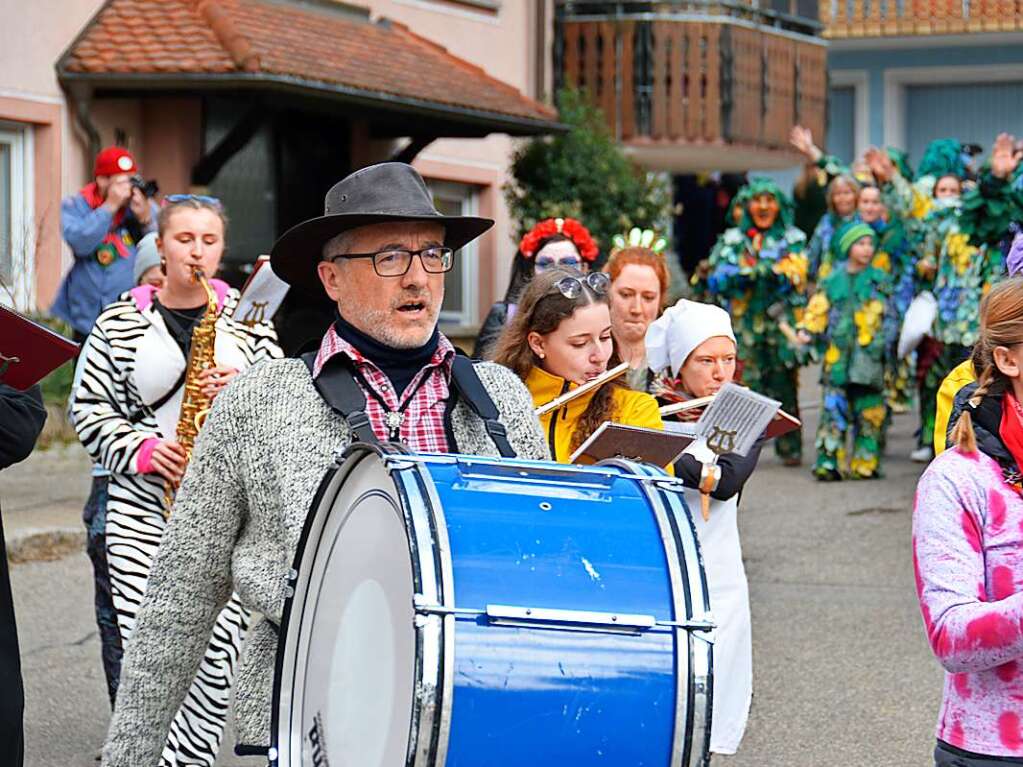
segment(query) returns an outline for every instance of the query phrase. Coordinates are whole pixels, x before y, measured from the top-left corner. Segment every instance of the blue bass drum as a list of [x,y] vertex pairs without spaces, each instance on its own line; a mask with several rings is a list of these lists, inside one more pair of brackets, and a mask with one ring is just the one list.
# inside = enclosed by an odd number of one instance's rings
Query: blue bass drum
[[521,767],[527,765],[690,767],[707,764],[712,696],[712,625],[699,547],[678,482],[652,467],[617,460],[591,467],[453,455],[425,455],[360,445],[350,448],[322,482],[300,542],[282,621],[274,693],[271,763],[283,767]]

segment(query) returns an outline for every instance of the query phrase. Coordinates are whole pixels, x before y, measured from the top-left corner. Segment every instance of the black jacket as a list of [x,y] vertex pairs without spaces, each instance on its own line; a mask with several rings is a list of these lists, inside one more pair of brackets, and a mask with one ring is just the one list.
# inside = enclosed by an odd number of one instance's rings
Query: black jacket
[[487,354],[491,351],[494,344],[506,325],[508,318],[508,303],[502,301],[494,304],[488,314],[481,327],[472,352],[472,358],[478,360],[484,359]]
[[[732,453],[721,455],[718,459],[717,463],[721,470],[721,476],[716,489],[709,494],[716,500],[724,501],[741,492],[745,484],[757,466],[763,442],[760,438],[745,457]],[[674,465],[675,476],[687,486],[699,489],[702,464],[691,455],[683,455]]]
[[[999,465],[1007,482],[1018,485],[1022,479],[1019,467],[1000,436],[1000,427],[1002,416],[1003,398],[1001,393],[992,393],[983,397],[977,407],[970,409],[978,450],[994,459]],[[960,389],[955,396],[947,430],[947,444],[951,447],[954,443],[951,436],[959,417],[965,408],[970,408],[969,399],[973,396],[978,384],[974,381]]]
[[[0,522],[0,689],[3,693],[0,697],[0,765],[19,767],[23,764],[23,715],[24,701],[18,642],[2,524]],[[31,452],[46,419],[46,414],[38,387],[22,392],[0,384],[0,470],[26,458]]]
[[6,468],[25,459],[31,452],[46,419],[46,414],[38,387],[34,387],[25,393],[4,385],[0,384],[0,469]]

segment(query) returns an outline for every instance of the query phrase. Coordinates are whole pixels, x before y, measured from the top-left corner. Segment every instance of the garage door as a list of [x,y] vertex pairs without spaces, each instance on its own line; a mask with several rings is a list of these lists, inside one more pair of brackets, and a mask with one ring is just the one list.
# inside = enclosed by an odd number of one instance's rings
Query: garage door
[[1001,82],[966,84],[906,86],[906,111],[905,111],[907,146],[913,166],[918,164],[928,143],[935,139],[952,137],[967,142],[975,142],[988,149],[999,132],[1006,131],[1017,134],[1023,133],[1023,82]]

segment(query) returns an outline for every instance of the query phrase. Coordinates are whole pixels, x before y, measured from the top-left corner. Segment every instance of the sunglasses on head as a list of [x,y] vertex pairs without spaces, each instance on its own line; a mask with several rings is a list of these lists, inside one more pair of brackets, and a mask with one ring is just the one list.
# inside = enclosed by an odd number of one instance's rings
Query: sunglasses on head
[[222,203],[218,198],[206,195],[184,194],[172,194],[164,197],[164,204],[173,204],[182,202],[193,201],[218,208],[222,208]]
[[608,274],[603,272],[592,272],[581,278],[566,276],[554,284],[557,289],[567,299],[574,300],[587,288],[596,295],[606,295],[610,285],[610,278]]

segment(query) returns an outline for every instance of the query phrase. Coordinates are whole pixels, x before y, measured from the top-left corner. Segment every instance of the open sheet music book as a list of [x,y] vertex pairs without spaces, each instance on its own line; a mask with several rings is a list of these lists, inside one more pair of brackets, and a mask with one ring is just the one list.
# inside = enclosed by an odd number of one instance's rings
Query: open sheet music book
[[79,348],[77,344],[44,326],[33,321],[8,308],[0,306],[0,382],[20,390],[28,389],[58,367],[75,356]]
[[[763,435],[768,440],[776,438],[801,427],[801,421],[783,410],[778,409],[765,428]],[[715,400],[715,394],[678,403],[673,403],[660,408],[661,417],[666,417],[690,410],[706,407]],[[701,421],[682,422],[671,420],[665,420],[665,429],[695,436],[699,430],[696,425]],[[739,387],[749,391],[745,387]]]
[[781,403],[733,382],[728,382],[720,389],[714,400],[704,411],[696,425],[697,434],[706,440],[708,447],[717,454],[732,453],[745,456],[765,431],[779,410]]
[[571,455],[570,462],[575,463],[584,455],[595,462],[609,458],[620,457],[649,463],[659,466],[666,466],[674,462],[685,450],[693,440],[692,436],[662,430],[631,426],[606,421]]
[[709,395],[704,397],[696,398],[663,406],[659,410],[662,417],[672,415],[694,409],[698,409],[704,407],[714,401],[715,395]]
[[772,420],[768,425],[764,435],[766,439],[773,439],[801,427],[801,420],[779,409]]
[[260,255],[257,259],[254,269],[242,289],[240,299],[233,316],[235,320],[249,325],[271,321],[281,305],[290,287],[272,271],[269,255]]

